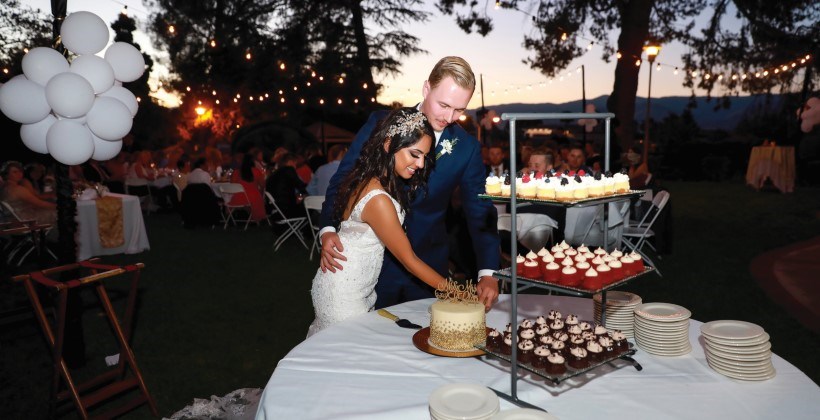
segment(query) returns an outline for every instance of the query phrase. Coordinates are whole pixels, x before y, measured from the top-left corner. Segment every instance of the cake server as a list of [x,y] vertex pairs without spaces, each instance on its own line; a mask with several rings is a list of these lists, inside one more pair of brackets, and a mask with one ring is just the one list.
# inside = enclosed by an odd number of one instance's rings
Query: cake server
[[409,321],[405,319],[401,319],[397,316],[384,309],[380,309],[376,312],[380,315],[395,322],[399,326],[404,328],[417,329],[421,329],[422,327]]

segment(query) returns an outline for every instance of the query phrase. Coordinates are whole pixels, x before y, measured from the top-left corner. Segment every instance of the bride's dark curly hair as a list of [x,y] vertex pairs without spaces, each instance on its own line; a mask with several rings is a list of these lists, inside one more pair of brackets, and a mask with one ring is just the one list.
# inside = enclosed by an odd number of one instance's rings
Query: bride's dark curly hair
[[[370,179],[377,178],[385,191],[398,201],[403,209],[407,209],[419,190],[426,190],[428,177],[434,166],[436,160],[431,157],[433,150],[426,156],[424,168],[416,171],[412,177],[406,180],[395,174],[395,154],[401,149],[413,146],[425,135],[435,138],[433,129],[426,117],[414,108],[401,108],[392,111],[380,122],[370,137],[364,144],[353,168],[340,184],[333,209],[333,220],[340,224],[351,199],[360,195]],[[421,125],[406,122],[421,115]],[[384,145],[389,139],[389,145],[386,151]],[[390,136],[391,131],[396,134]],[[413,127],[412,131],[407,129]]]

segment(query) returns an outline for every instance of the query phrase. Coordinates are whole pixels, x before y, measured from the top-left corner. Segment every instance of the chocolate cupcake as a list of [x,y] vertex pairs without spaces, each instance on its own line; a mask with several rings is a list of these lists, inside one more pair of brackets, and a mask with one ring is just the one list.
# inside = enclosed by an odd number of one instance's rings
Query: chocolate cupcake
[[619,330],[613,330],[610,335],[614,342],[614,348],[618,354],[625,352],[629,350],[629,343],[628,343],[625,335]]
[[488,350],[493,351],[498,351],[503,341],[503,336],[498,330],[492,329],[487,335],[486,342],[486,346]]
[[518,357],[518,361],[522,363],[530,363],[532,359],[533,353],[534,347],[535,349],[534,343],[530,340],[524,340],[518,343],[518,351],[517,355]]
[[577,316],[577,315],[572,314],[568,314],[566,317],[565,324],[568,328],[569,327],[573,325],[578,325],[580,321],[579,320]]
[[584,321],[579,323],[579,327],[580,327],[582,331],[591,331],[593,327],[592,326],[590,323]]
[[582,369],[587,368],[590,364],[587,358],[587,352],[584,348],[578,347],[573,347],[569,352],[567,365],[572,368],[577,369]]
[[603,347],[604,351],[604,356],[609,357],[613,356],[617,353],[615,349],[615,343],[613,339],[609,336],[605,336],[598,339],[598,343]]
[[561,311],[551,310],[546,318],[550,321],[557,319],[561,320],[563,317],[562,313],[560,312]]
[[557,341],[567,342],[569,338],[568,334],[562,331],[556,331],[552,333],[553,338]]
[[512,345],[511,336],[509,335],[505,335],[501,345],[500,348],[500,353],[504,354],[505,355],[511,355],[512,353]]
[[552,331],[554,332],[559,331],[563,331],[565,326],[564,322],[560,319],[556,319],[551,322],[549,326]]
[[593,330],[593,333],[599,338],[608,334],[608,331],[605,326],[604,326],[600,324],[596,324]]
[[584,346],[586,342],[580,334],[570,334],[569,342],[570,346]]
[[539,337],[551,335],[550,334],[551,331],[548,325],[544,324],[545,325],[539,325],[535,331],[537,337],[538,336]]
[[586,351],[587,349],[589,359],[591,363],[595,363],[604,360],[603,353],[604,349],[598,341],[588,341],[586,344]]
[[520,333],[522,330],[527,329],[532,329],[533,327],[533,322],[528,319],[524,318],[518,326],[518,332]]
[[562,375],[566,373],[565,359],[562,354],[554,352],[547,357],[548,364],[544,369],[548,374],[555,375]]
[[521,341],[526,340],[534,340],[536,335],[534,330],[531,328],[526,328],[528,329],[524,329],[520,330],[519,335]]
[[589,331],[583,331],[582,334],[581,334],[585,341],[594,340],[598,338],[591,330],[587,330]]
[[557,353],[563,355],[567,354],[566,353],[567,348],[565,342],[556,340],[551,344],[550,348],[553,353]]
[[551,353],[548,347],[543,345],[538,347],[533,351],[533,355],[531,363],[534,368],[543,369],[549,365],[548,358],[551,354]]
[[548,325],[548,322],[546,318],[542,315],[537,317],[535,323],[535,327],[536,329],[539,327]]
[[551,346],[551,344],[556,340],[550,335],[545,335],[540,337],[539,336],[538,342],[539,344],[547,346]]
[[578,325],[567,325],[566,332],[571,335],[580,335],[582,334],[582,330],[580,326]]

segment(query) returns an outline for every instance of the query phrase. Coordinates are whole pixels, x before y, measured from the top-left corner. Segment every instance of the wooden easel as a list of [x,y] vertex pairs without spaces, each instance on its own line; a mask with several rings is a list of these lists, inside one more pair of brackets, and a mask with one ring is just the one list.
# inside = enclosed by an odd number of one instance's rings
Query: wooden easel
[[[98,258],[48,269],[13,277],[14,282],[22,282],[47,341],[51,349],[54,368],[49,411],[50,417],[55,417],[58,402],[71,398],[77,410],[83,419],[89,419],[88,409],[117,395],[138,387],[139,395],[124,404],[99,415],[100,418],[112,418],[127,412],[147,402],[153,415],[158,416],[156,405],[148,390],[129,344],[131,323],[135,309],[136,295],[140,271],[144,266],[141,262],[134,265],[120,266],[98,264]],[[64,341],[67,300],[69,290],[93,283],[102,307],[115,335],[120,348],[120,356],[118,364],[110,370],[77,385],[74,380],[62,355]],[[131,272],[131,284],[127,299],[125,314],[121,325],[101,280],[120,275]],[[53,325],[48,319],[35,288],[34,282],[57,293],[57,308]],[[70,270],[89,273],[82,277],[66,281],[56,281],[49,277]],[[60,391],[60,381],[61,377],[67,389]],[[130,369],[131,375],[126,375],[126,363]]]

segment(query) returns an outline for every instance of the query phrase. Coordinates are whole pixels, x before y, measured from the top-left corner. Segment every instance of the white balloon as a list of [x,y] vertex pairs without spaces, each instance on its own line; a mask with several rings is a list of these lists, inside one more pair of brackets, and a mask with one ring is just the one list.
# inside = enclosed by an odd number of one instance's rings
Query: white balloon
[[58,115],[54,115],[56,116],[58,120],[66,120],[75,122],[79,124],[84,125],[87,123],[87,115],[85,115],[75,118],[69,118]]
[[92,137],[94,145],[94,151],[91,158],[98,161],[105,161],[114,158],[120,151],[122,147],[122,140],[114,141],[109,141],[101,139],[92,133]]
[[78,11],[67,16],[61,27],[61,39],[66,48],[72,52],[79,55],[90,54],[95,54],[103,50],[108,43],[109,37],[108,27],[103,19],[93,13],[85,11]]
[[20,131],[20,135],[23,142],[26,147],[35,152],[43,154],[47,154],[48,150],[46,142],[47,133],[49,129],[57,120],[53,115],[49,114],[41,121],[35,123],[22,125]]
[[127,89],[120,86],[114,86],[98,96],[103,97],[110,97],[118,100],[126,105],[130,112],[132,117],[136,115],[138,108],[138,103],[133,93]]
[[94,143],[91,134],[88,128],[75,122],[64,120],[58,120],[49,128],[46,138],[47,147],[49,152],[55,160],[66,165],[78,165],[83,163],[90,159],[94,151]]
[[69,70],[69,65],[64,56],[55,50],[45,47],[35,47],[25,54],[22,60],[22,68],[24,73],[28,79],[44,87],[50,79],[55,75]]
[[95,55],[84,55],[75,58],[70,65],[70,72],[78,74],[85,78],[91,85],[95,94],[101,93],[112,87],[114,82],[114,74],[113,69],[108,62],[102,58]]
[[30,124],[43,120],[50,113],[50,108],[44,88],[36,83],[24,77],[16,76],[0,87],[0,110],[11,120],[24,124]]
[[111,97],[99,96],[94,102],[93,106],[87,115],[87,125],[93,134],[104,140],[111,141],[117,141],[122,139],[131,129],[133,122],[130,112],[126,106],[118,100]]
[[64,72],[53,77],[47,84],[45,88],[45,94],[49,104],[55,113],[61,116],[71,118],[75,118],[83,116],[90,110],[95,98],[93,87],[85,78],[77,74],[69,72]]
[[144,73],[145,67],[145,62],[141,52],[132,45],[124,42],[116,42],[107,49],[104,55],[105,60],[113,67],[114,71],[115,79],[124,82],[131,82],[137,80]]

